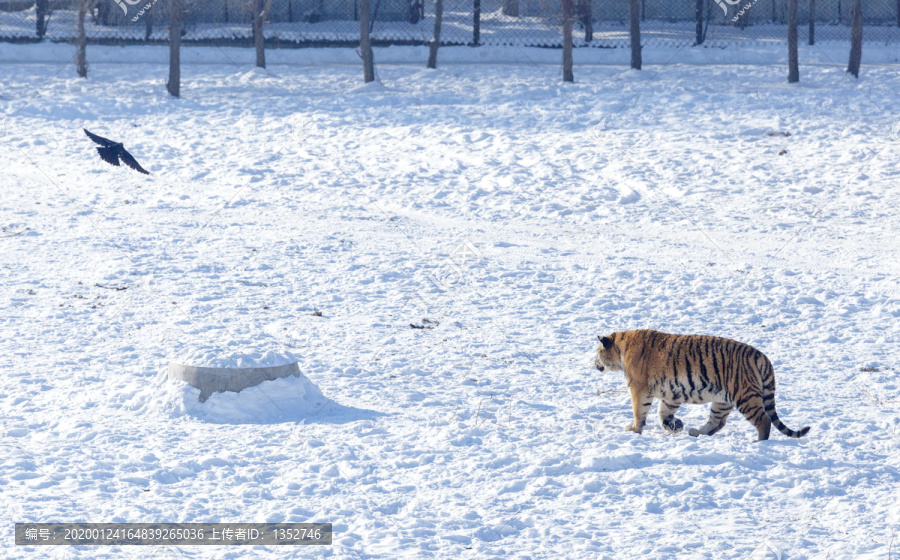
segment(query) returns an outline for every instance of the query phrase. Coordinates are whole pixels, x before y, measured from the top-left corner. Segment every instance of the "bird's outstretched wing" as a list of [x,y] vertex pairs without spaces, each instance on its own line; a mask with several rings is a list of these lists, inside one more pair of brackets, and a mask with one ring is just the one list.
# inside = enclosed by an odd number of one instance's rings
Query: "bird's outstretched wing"
[[118,153],[119,156],[124,163],[131,168],[141,173],[149,175],[150,173],[141,167],[139,163],[134,159],[128,151],[123,148],[119,148]]
[[[83,128],[83,130],[88,137],[96,143],[101,145],[105,147],[113,146],[115,142],[92,133],[87,130]],[[105,161],[107,159],[104,157]]]
[[120,165],[119,161],[118,152],[116,148],[110,147],[98,147],[97,150],[101,158],[108,163],[116,166]]

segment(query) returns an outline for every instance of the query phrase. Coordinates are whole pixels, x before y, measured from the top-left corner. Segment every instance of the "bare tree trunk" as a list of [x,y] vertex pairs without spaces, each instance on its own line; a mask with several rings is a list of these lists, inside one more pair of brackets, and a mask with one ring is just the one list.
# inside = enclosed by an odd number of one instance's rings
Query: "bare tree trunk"
[[145,21],[145,41],[149,41],[151,36],[153,27],[152,24],[152,20],[153,10],[151,9],[144,15]]
[[808,0],[809,2],[808,9],[809,7],[809,45],[815,45],[815,18],[816,0]]
[[80,0],[77,18],[76,61],[76,70],[79,77],[83,78],[87,78],[88,66],[86,59],[86,42],[85,21],[86,13],[89,7],[89,0]]
[[574,11],[573,0],[562,0],[563,30],[563,82],[574,82],[572,53],[573,45],[573,37]]
[[798,0],[788,0],[788,33],[789,67],[788,83],[794,83],[799,81],[798,48],[798,27],[797,22]]
[[747,15],[747,9],[743,7],[750,2],[742,2],[739,0],[726,0],[727,3],[731,5],[737,4],[735,15],[728,20],[735,26],[743,30],[744,30],[746,26],[747,18],[744,16]]
[[373,53],[371,47],[369,33],[370,7],[370,0],[360,0],[360,50],[363,61],[364,77],[364,82],[367,83],[374,81],[374,66]]
[[478,45],[480,41],[480,28],[481,4],[481,0],[474,0],[473,11],[473,44]]
[[253,17],[252,21],[256,56],[256,66],[262,68],[266,68],[265,55],[265,51],[263,25],[265,14],[265,0],[252,0]]
[[695,46],[702,44],[704,40],[703,27],[703,14],[704,0],[696,0],[695,5]]
[[593,38],[593,27],[592,0],[579,0],[579,16],[584,27],[585,38],[585,42],[591,42]]
[[519,0],[503,0],[502,10],[502,14],[507,16],[518,17],[519,15]]
[[36,34],[39,39],[43,39],[47,29],[47,24],[49,16],[49,0],[36,0],[35,6],[36,14]]
[[174,97],[180,97],[180,48],[183,23],[182,0],[171,0],[171,8],[169,32],[170,59],[169,64],[169,76],[167,84],[167,91]]
[[98,22],[103,25],[109,25],[109,5],[105,2],[101,2],[97,4],[97,12]]
[[862,4],[861,0],[853,0],[850,8],[851,18],[851,45],[849,62],[847,72],[858,78],[861,60],[862,46],[862,25],[863,23]]
[[642,65],[641,40],[640,35],[640,4],[641,0],[630,0],[630,9],[629,13],[630,29],[631,55],[631,69],[641,69]]
[[706,36],[708,33],[708,29],[713,16],[712,11],[712,2],[709,0],[707,0],[706,5],[707,6],[704,27],[703,36],[704,42]]
[[429,56],[427,63],[427,68],[436,69],[437,65],[437,57],[441,39],[441,28],[443,16],[443,0],[435,0],[435,11],[434,34],[430,47]]

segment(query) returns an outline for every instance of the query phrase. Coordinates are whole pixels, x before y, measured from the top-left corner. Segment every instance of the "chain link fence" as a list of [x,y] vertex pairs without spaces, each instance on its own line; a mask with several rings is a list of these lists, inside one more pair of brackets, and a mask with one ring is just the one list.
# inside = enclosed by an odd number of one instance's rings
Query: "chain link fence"
[[[642,44],[677,47],[701,44],[712,47],[751,44],[781,43],[786,41],[787,0],[640,0]],[[134,23],[129,17],[129,9],[147,0],[0,0],[0,40],[22,42],[44,40],[69,42],[75,39],[78,7],[84,1],[90,7],[85,26],[88,42],[115,45],[167,42],[168,34],[169,0],[158,0]],[[561,0],[445,0],[442,45],[500,45],[558,47],[562,45]],[[270,0],[264,31],[267,46],[356,46],[359,41],[359,0]],[[255,0],[185,0],[185,44],[252,45],[251,7]],[[423,45],[431,41],[433,33],[434,0],[371,0],[373,16],[371,35],[373,44]],[[575,46],[604,48],[629,47],[628,20],[629,0],[576,0]],[[800,42],[807,42],[810,12],[814,13],[816,43],[850,42],[850,0],[799,0]],[[863,0],[865,43],[900,43],[900,0]]]

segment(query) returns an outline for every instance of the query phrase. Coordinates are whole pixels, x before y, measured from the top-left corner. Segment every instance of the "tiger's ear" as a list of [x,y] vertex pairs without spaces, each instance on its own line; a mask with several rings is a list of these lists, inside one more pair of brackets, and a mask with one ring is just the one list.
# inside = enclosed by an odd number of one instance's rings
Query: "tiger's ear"
[[613,341],[608,337],[602,337],[598,335],[599,340],[603,346],[604,350],[608,350],[612,347],[613,343]]

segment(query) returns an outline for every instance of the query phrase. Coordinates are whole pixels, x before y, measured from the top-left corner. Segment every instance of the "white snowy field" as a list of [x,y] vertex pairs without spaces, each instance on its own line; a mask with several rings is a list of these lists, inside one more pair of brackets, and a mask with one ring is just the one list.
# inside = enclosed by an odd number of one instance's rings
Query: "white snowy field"
[[[846,58],[801,66],[801,84],[788,85],[783,64],[691,65],[689,49],[636,73],[620,65],[577,65],[575,84],[561,84],[557,64],[533,64],[545,51],[507,49],[506,64],[378,65],[379,83],[364,87],[357,64],[273,64],[263,73],[215,48],[201,49],[209,63],[184,65],[181,100],[165,96],[163,64],[94,62],[87,80],[76,79],[72,63],[2,61],[0,185],[0,556],[7,558],[744,558],[767,551],[784,559],[887,558],[900,550],[900,345],[900,230],[900,65],[864,63],[859,82],[844,76]],[[632,414],[621,373],[596,372],[591,363],[597,335],[635,328],[726,336],[755,345],[775,363],[778,413],[790,428],[813,426],[807,438],[755,441],[756,429],[736,413],[715,437],[665,434],[653,409],[643,436],[623,431]],[[331,547],[40,548],[13,545],[13,523],[24,522],[333,522],[336,536]],[[225,355],[294,354],[306,379],[280,380],[197,404],[193,391],[164,379],[169,361],[211,347]],[[103,164],[81,127],[123,143],[152,176]],[[704,424],[709,407],[685,405],[679,414],[688,428]],[[108,58],[150,50],[89,47],[88,57]]]

